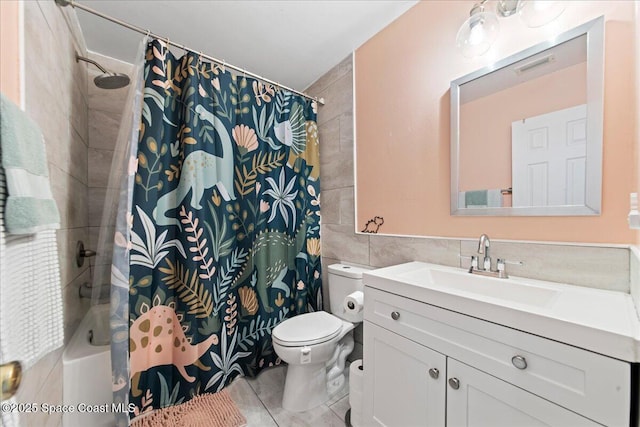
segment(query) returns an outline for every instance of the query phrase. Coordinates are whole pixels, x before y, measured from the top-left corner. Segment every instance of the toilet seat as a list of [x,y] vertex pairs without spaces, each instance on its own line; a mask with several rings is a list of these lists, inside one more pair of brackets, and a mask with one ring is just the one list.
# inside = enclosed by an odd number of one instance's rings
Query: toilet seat
[[342,320],[324,311],[307,313],[287,319],[274,328],[272,332],[272,338],[274,342],[284,347],[300,347],[323,343],[332,339],[339,335],[342,329],[343,324]]

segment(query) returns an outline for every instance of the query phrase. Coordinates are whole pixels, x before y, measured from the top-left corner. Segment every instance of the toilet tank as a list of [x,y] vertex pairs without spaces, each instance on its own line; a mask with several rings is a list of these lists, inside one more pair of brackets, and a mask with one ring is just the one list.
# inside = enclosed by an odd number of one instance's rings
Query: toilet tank
[[361,322],[363,319],[363,310],[356,314],[347,313],[343,306],[343,302],[346,297],[353,292],[358,291],[364,291],[364,286],[362,280],[362,273],[370,269],[369,268],[359,267],[340,264],[333,264],[328,266],[328,278],[330,307],[331,313],[345,320],[352,322]]

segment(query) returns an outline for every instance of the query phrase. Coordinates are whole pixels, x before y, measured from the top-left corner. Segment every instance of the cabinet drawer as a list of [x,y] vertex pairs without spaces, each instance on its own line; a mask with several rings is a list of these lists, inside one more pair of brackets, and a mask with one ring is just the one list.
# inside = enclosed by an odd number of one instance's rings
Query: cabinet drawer
[[624,362],[530,334],[371,288],[365,286],[365,320],[369,321],[474,367],[605,425],[628,426],[630,413],[630,365]]

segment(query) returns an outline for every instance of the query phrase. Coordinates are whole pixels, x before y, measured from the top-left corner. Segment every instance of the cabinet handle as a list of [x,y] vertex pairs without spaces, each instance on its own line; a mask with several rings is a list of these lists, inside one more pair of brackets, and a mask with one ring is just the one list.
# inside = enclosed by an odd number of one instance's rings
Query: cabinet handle
[[430,377],[434,379],[438,379],[439,375],[439,370],[436,368],[432,368],[428,370]]
[[453,390],[458,390],[460,386],[460,380],[454,377],[455,378],[449,378],[448,382],[451,388],[455,389]]
[[512,357],[511,361],[514,366],[519,369],[522,370],[526,369],[528,365],[527,364],[525,357],[519,355],[515,355],[517,356]]
[[393,311],[391,314],[391,318],[394,320],[398,320],[400,316],[400,313],[397,311]]

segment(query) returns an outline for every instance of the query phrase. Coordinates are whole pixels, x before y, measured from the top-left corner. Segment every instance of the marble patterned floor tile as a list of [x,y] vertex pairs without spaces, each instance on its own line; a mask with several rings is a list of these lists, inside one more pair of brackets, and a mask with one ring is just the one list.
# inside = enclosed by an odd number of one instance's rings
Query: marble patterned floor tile
[[245,378],[237,378],[233,383],[226,388],[230,396],[236,404],[238,408],[247,421],[247,427],[277,427],[276,423],[249,384]]
[[339,400],[331,405],[329,405],[330,409],[338,416],[344,421],[346,412],[350,409],[349,396],[347,394]]
[[278,366],[264,371],[254,379],[246,380],[267,409],[279,427],[334,427],[344,427],[344,420],[338,415],[326,404],[321,405],[308,411],[298,413],[285,410],[281,407],[282,401],[282,394],[286,372],[286,367],[282,366]]

